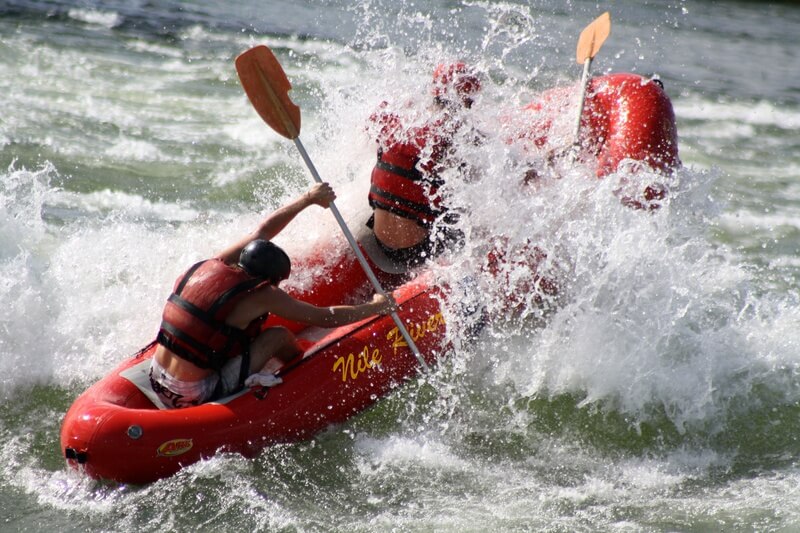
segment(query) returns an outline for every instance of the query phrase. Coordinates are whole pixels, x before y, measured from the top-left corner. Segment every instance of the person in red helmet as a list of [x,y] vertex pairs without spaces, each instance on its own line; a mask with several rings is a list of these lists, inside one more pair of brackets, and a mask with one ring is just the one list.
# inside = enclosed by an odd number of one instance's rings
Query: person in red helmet
[[454,138],[463,128],[463,111],[472,107],[476,94],[481,90],[481,80],[475,71],[461,62],[438,65],[434,70],[431,91],[432,100],[426,114],[431,117],[419,124],[410,124],[410,120],[391,110],[385,100],[371,117],[372,127],[378,146],[376,164],[371,174],[371,185],[368,198],[373,214],[366,225],[373,231],[365,233],[361,241],[366,251],[379,267],[392,272],[400,272],[423,262],[458,242],[461,237],[454,225],[458,215],[449,210],[439,191],[443,183],[441,174],[446,169],[466,166],[454,156]]
[[152,388],[166,408],[180,408],[196,405],[228,395],[242,388],[248,378],[272,377],[257,375],[269,364],[278,367],[303,352],[292,332],[282,326],[262,327],[268,315],[273,314],[290,320],[323,327],[334,327],[354,322],[378,314],[388,314],[396,308],[391,297],[375,294],[370,302],[356,305],[317,306],[295,299],[277,286],[290,275],[291,263],[286,253],[270,241],[301,211],[313,205],[328,207],[336,195],[327,183],[319,183],[303,195],[267,216],[259,227],[210,259],[198,262],[179,277],[163,311],[162,322],[156,340],[158,344],[151,362],[150,381]]
[[479,92],[481,85],[480,78],[462,62],[458,62],[450,64],[439,64],[435,69],[433,75],[433,95],[438,104],[443,107],[455,104],[459,104],[468,109],[472,107],[475,94]]

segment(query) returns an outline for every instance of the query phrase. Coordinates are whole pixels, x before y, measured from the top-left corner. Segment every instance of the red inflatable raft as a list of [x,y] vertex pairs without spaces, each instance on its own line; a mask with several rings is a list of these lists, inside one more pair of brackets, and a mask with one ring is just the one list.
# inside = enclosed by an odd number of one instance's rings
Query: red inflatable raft
[[[579,158],[583,161],[596,164],[596,176],[601,178],[618,170],[621,163],[633,162],[636,169],[646,168],[661,174],[669,174],[681,165],[678,153],[678,138],[673,107],[660,81],[628,73],[617,73],[594,78],[589,82],[581,121]],[[574,142],[571,138],[576,97],[574,87],[558,87],[545,92],[524,108],[530,115],[518,137],[530,141],[533,145],[551,155],[565,153],[565,136],[567,146]],[[668,193],[661,184],[641,183],[639,198],[622,195],[623,203],[636,208],[652,208],[651,201],[663,199]]]
[[[307,348],[305,354],[280,372],[283,383],[273,387],[253,387],[238,395],[215,402],[178,410],[159,409],[143,390],[147,385],[147,372],[155,344],[126,361],[80,396],[69,410],[62,425],[61,446],[69,463],[94,478],[137,484],[150,482],[173,474],[183,467],[220,452],[235,452],[249,457],[270,444],[306,439],[334,424],[342,422],[363,410],[417,373],[419,365],[390,317],[382,316],[335,329],[307,328],[299,332],[298,337]],[[427,362],[433,365],[444,348],[445,323],[439,307],[439,293],[423,276],[397,289],[395,296],[400,308],[398,313]]]
[[[418,372],[418,364],[390,317],[378,317],[331,330],[287,324],[308,347],[304,355],[279,373],[284,382],[271,388],[255,387],[221,401],[178,410],[159,409],[150,398],[146,377],[153,346],[129,359],[81,395],[67,412],[61,431],[61,448],[69,464],[92,477],[139,484],[169,476],[186,466],[224,450],[251,456],[270,444],[303,440],[364,410]],[[585,110],[584,144],[597,159],[598,176],[606,175],[625,159],[637,160],[661,172],[678,166],[676,129],[671,104],[659,85],[635,75],[619,74],[597,78],[592,82]],[[446,327],[442,311],[443,292],[432,283],[430,274],[423,274],[397,288],[398,313],[427,362],[432,365],[447,348]],[[347,296],[364,290],[368,283],[352,253],[328,266],[320,256],[308,260],[297,269],[322,267],[317,286],[296,295],[319,306],[339,303]],[[530,106],[537,118],[532,138],[538,145],[546,142],[553,116],[540,111],[569,92],[574,101],[574,90],[555,89]],[[374,268],[384,286],[396,287],[400,278],[377,259],[375,248],[362,238],[365,254],[383,268]]]

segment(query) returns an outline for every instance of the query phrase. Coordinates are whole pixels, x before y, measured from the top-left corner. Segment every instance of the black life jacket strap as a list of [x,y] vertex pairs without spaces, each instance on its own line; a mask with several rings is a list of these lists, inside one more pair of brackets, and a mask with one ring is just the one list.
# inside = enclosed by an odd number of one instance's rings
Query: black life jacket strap
[[186,300],[176,293],[172,293],[168,298],[168,302],[172,303],[202,322],[212,328],[218,328],[224,325],[224,324],[215,319],[213,314],[198,307]]
[[412,267],[424,263],[426,259],[434,256],[434,251],[435,243],[428,238],[423,239],[420,243],[406,248],[396,249],[386,246],[383,242],[376,238],[375,241],[385,255],[393,261]]
[[415,160],[415,167],[408,169],[397,166],[387,162],[382,159],[382,152],[379,152],[376,167],[382,170],[402,177],[412,181],[424,181],[437,188],[444,185],[444,181],[436,174],[432,172],[424,173],[416,168],[416,164],[419,160]]
[[219,378],[216,386],[211,396],[207,401],[214,401],[239,391],[244,387],[244,383],[250,373],[250,362],[251,360],[249,346],[247,346],[241,355],[241,362],[236,386],[232,390],[226,391],[224,382],[223,382],[221,374],[221,369],[218,373],[220,377]]
[[376,167],[384,171],[401,176],[412,181],[420,181],[424,178],[422,173],[417,168],[408,169],[397,166],[386,162],[381,159],[379,155],[376,165]]
[[246,379],[250,374],[250,365],[251,361],[250,348],[248,344],[242,354],[241,353],[242,357],[239,375],[237,388],[242,388]]
[[187,270],[180,282],[178,284],[174,292],[177,294],[181,294],[186,284],[192,276],[202,265],[209,260],[204,260],[195,264]]
[[[170,324],[162,321],[162,322],[156,341],[180,357],[192,363],[200,368],[218,370],[224,365],[227,359],[224,355],[211,351],[208,347],[196,341],[196,340]],[[208,360],[203,360],[197,357],[194,353],[201,353],[205,355]],[[188,346],[192,349],[187,349],[184,345]]]
[[410,213],[392,205],[392,203],[398,205],[406,207],[414,212],[423,214],[435,219],[442,214],[442,211],[433,209],[428,204],[422,204],[410,201],[392,194],[384,190],[372,185],[370,189],[369,203],[371,207],[385,210],[402,217],[407,218],[411,218],[425,225],[429,224],[428,223],[416,217],[409,217]]
[[229,289],[216,300],[208,309],[208,314],[213,317],[221,308],[234,298],[255,288],[259,285],[265,282],[265,279],[260,277],[244,281]]

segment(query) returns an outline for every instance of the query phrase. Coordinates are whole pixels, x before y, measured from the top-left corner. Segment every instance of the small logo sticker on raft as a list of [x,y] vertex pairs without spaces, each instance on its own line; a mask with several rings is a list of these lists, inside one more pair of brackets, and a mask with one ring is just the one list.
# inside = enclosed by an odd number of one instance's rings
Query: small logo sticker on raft
[[157,450],[157,455],[160,456],[168,457],[180,455],[189,451],[193,447],[193,443],[192,439],[173,439],[160,445]]

